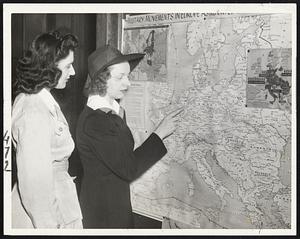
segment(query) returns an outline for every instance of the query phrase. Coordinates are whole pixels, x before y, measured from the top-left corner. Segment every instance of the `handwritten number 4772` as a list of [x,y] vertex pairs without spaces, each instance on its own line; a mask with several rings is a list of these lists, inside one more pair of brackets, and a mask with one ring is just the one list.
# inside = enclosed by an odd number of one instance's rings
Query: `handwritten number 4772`
[[3,142],[4,141],[6,146],[4,147],[5,151],[5,165],[4,170],[7,171],[12,171],[8,169],[9,161],[7,160],[6,159],[8,155],[10,148],[9,144],[8,146],[10,137],[11,136],[7,135],[8,133],[7,129],[3,138]]

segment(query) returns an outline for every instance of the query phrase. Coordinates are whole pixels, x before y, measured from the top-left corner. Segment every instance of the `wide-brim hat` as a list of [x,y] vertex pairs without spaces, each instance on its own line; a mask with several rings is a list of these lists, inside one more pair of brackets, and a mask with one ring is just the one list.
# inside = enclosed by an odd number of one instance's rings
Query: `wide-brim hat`
[[130,71],[132,71],[139,63],[143,58],[145,54],[141,53],[126,54],[122,54],[119,50],[109,45],[105,45],[105,46],[99,48],[94,51],[88,58],[88,71],[90,78],[94,79],[95,76],[109,66],[123,62],[129,62],[130,66]]

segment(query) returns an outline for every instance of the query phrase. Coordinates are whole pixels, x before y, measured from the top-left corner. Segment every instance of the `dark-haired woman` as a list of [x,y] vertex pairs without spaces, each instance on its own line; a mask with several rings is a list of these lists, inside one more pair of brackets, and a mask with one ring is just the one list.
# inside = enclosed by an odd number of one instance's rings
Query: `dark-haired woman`
[[49,91],[54,88],[61,89],[65,88],[67,81],[75,72],[72,64],[74,59],[74,51],[78,44],[76,37],[70,34],[62,36],[57,32],[41,34],[34,40],[28,52],[18,62],[16,76],[13,89],[16,96],[12,111],[12,130],[13,142],[16,149],[17,175],[18,180],[12,191],[12,228],[82,228],[82,217],[75,186],[73,179],[68,173],[68,159],[74,148],[74,143],[69,131],[68,124],[57,103]]

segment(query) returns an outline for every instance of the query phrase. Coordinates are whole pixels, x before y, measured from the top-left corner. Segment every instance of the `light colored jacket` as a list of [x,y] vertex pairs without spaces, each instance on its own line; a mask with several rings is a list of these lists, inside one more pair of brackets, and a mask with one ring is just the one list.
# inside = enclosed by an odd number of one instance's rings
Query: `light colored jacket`
[[74,148],[74,142],[70,134],[67,122],[59,107],[50,93],[44,89],[39,94],[19,94],[15,100],[12,113],[12,130],[13,142],[16,149],[16,156],[18,181],[14,186],[12,193],[12,228],[82,228],[81,221],[82,217],[75,186],[73,179],[68,173],[68,159]]

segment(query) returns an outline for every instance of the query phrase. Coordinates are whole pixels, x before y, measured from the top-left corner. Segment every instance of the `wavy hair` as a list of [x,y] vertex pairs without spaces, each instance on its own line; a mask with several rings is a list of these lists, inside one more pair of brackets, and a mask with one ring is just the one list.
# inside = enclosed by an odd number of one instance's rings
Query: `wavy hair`
[[78,40],[73,34],[67,34],[62,37],[58,31],[53,31],[55,32],[45,33],[37,36],[30,46],[29,50],[25,52],[25,55],[18,60],[16,68],[16,76],[13,83],[13,92],[15,96],[21,93],[34,94],[46,87],[52,89],[58,84],[58,81],[62,73],[57,67],[57,63],[68,56],[70,50],[74,51],[78,46]]
[[89,78],[88,79],[89,82],[87,83],[89,84],[87,87],[87,96],[90,95],[98,95],[103,96],[106,94],[107,90],[107,81],[110,77],[110,71],[109,67],[105,69],[97,74],[93,79]]

